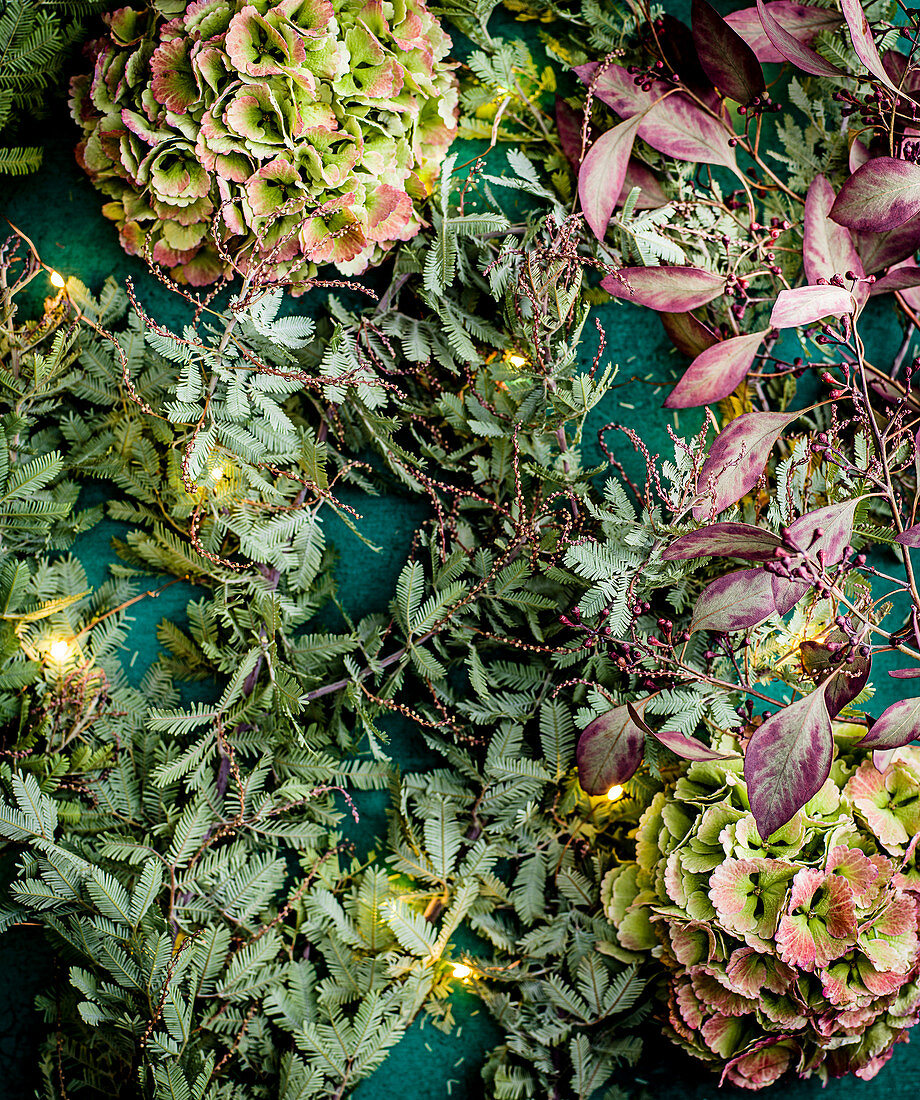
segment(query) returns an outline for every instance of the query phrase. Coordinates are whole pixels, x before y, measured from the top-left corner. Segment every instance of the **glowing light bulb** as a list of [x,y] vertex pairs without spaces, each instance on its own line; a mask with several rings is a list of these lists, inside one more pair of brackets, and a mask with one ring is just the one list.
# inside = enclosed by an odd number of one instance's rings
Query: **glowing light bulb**
[[212,481],[217,482],[221,481],[225,476],[225,471],[222,467],[218,466],[213,469],[211,473],[211,477]]
[[608,800],[613,801],[617,800],[623,796],[624,792],[623,786],[615,783],[608,791],[606,796]]
[[66,284],[62,275],[55,271],[51,271],[49,274],[50,281],[53,286],[59,289],[64,289]]
[[65,662],[72,654],[72,646],[70,642],[64,639],[57,639],[49,646],[48,653],[52,660],[59,663]]
[[464,964],[456,964],[453,969],[453,976],[460,979],[468,978],[472,973],[472,969],[468,966]]
[[517,354],[513,354],[508,357],[508,361],[514,368],[520,368],[526,365],[527,361],[526,357]]

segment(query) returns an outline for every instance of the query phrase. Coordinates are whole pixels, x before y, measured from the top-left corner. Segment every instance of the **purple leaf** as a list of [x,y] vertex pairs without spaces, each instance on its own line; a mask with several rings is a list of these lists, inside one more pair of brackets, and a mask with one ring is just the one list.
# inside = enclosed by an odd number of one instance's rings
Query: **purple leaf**
[[822,687],[807,696],[781,709],[754,731],[746,749],[744,771],[751,807],[761,839],[766,839],[790,820],[822,787],[829,774],[833,755],[833,734]]
[[849,291],[833,285],[805,286],[781,291],[770,315],[770,324],[778,329],[793,328],[812,324],[828,316],[838,316],[855,311],[855,299]]
[[895,750],[875,750],[872,755],[873,766],[880,772],[885,772],[891,763]]
[[[853,239],[848,230],[829,219],[829,214],[835,200],[835,194],[829,181],[822,175],[817,175],[808,188],[804,212],[804,233],[803,256],[806,281],[810,284],[817,284],[819,279],[829,280],[835,274],[844,275],[850,271],[859,276],[864,275],[863,266],[857,252]],[[869,292],[866,283],[856,283],[853,292],[858,304],[862,306]]]
[[626,703],[627,708],[634,723],[648,736],[652,737],[681,758],[689,760],[724,760],[738,758],[733,754],[723,754],[713,749],[697,739],[672,731],[656,731],[649,726],[637,712],[631,703]]
[[[556,130],[564,153],[573,170],[577,173],[582,159],[582,131],[584,120],[583,112],[574,110],[561,97],[557,97],[555,103]],[[587,145],[589,146],[594,139],[593,127],[588,130]]]
[[613,212],[621,194],[634,141],[640,120],[638,116],[620,123],[605,133],[592,145],[581,166],[578,177],[578,193],[585,219],[597,238],[603,240]]
[[664,402],[666,408],[690,408],[718,401],[727,396],[738,386],[748,373],[765,336],[769,330],[761,331],[720,341],[697,356]]
[[854,172],[871,158],[867,146],[857,138],[855,139],[850,147],[848,158],[848,166],[851,174]]
[[873,232],[859,233],[856,240],[858,250],[867,274],[873,274],[878,272],[913,256],[920,245],[920,217],[911,219],[892,230],[877,233]]
[[829,214],[833,220],[851,229],[867,231],[881,231],[895,229],[920,214],[920,165],[889,157],[877,157],[868,161],[846,180]]
[[[594,95],[614,110],[620,116],[626,118],[647,111],[668,89],[668,84],[657,84],[648,92],[643,91],[624,67],[610,63],[597,78],[594,84]],[[598,63],[590,63],[574,68],[575,73],[590,88],[600,67]]]
[[860,0],[840,0],[841,8],[849,30],[854,50],[869,72],[897,94],[899,88],[891,81],[874,42],[871,31]]
[[652,309],[669,312],[683,312],[705,304],[722,294],[725,286],[724,278],[696,268],[675,266],[621,268],[616,275],[608,275],[601,282],[602,287],[615,298],[621,298]]
[[909,668],[907,669],[891,670],[888,674],[891,678],[902,679],[920,678],[920,668]]
[[695,357],[718,342],[719,338],[709,327],[701,322],[691,312],[671,312],[661,311],[659,316],[666,333],[677,350],[691,358]]
[[827,61],[816,52],[797,38],[782,26],[762,0],[756,0],[757,8],[765,34],[771,43],[784,60],[790,61],[803,71],[812,75],[834,78],[845,75],[841,70]]
[[873,724],[866,736],[860,742],[860,747],[869,747],[879,750],[891,750],[909,744],[920,737],[920,698],[910,698],[900,700],[889,706]]
[[900,264],[893,267],[873,284],[870,291],[870,296],[886,293],[900,292],[910,290],[920,285],[920,268],[912,258]]
[[775,560],[775,549],[783,545],[783,540],[773,532],[749,524],[733,522],[725,522],[708,525],[678,538],[665,549],[662,555],[663,560],[683,560],[704,557],[735,557],[753,561]]
[[694,519],[701,520],[724,510],[739,500],[755,486],[763,471],[772,448],[784,428],[798,417],[798,413],[767,413],[754,412],[743,414],[732,421],[716,436],[700,471],[696,491],[707,498],[693,508]]
[[748,104],[766,91],[764,75],[759,62],[750,47],[706,0],[692,0],[692,22],[693,40],[702,69],[723,95],[742,104]]
[[[591,795],[604,795],[613,785],[625,783],[636,771],[643,758],[645,734],[633,721],[626,706],[619,706],[593,720],[580,735],[576,755],[579,781],[585,792]],[[643,700],[637,706],[639,715],[648,701]]]
[[[842,21],[836,12],[781,0],[774,0],[764,6],[778,24],[802,44],[809,45],[821,30],[833,28],[840,25]],[[787,59],[773,44],[766,35],[757,7],[751,7],[726,15],[725,20],[751,47],[759,61],[763,63],[782,63]]]
[[649,111],[639,128],[639,136],[656,150],[675,159],[692,162],[722,165],[737,173],[734,149],[729,143],[733,133],[726,126],[682,94],[670,94]]
[[907,547],[920,548],[920,525],[915,525],[906,529],[895,537],[895,542]]
[[845,549],[849,543],[859,500],[855,499],[821,508],[805,514],[786,528],[788,541],[799,550],[810,553],[813,558],[817,558],[819,551],[823,551],[825,565],[833,565],[842,560]]
[[812,586],[807,581],[793,580],[773,575],[772,591],[777,614],[784,615],[789,611],[802,599]]
[[617,205],[623,205],[633,189],[638,187],[640,191],[634,209],[643,210],[660,208],[669,201],[656,177],[645,165],[633,158],[628,163],[624,185]]
[[826,706],[830,718],[835,718],[843,708],[859,696],[868,683],[871,670],[871,657],[854,654],[847,635],[841,630],[835,629],[828,634],[825,640],[804,640],[799,647],[800,658],[804,669],[817,685],[823,685]]
[[693,34],[688,26],[667,12],[663,12],[660,18],[660,30],[656,25],[656,37],[662,56],[670,66],[672,72],[680,74],[680,83],[701,99],[709,106],[718,107],[718,97],[715,93],[712,80],[708,77],[700,61]]
[[775,612],[771,574],[757,568],[734,571],[718,578],[707,586],[697,601],[689,629],[691,633],[702,630],[718,633],[749,629],[762,623]]

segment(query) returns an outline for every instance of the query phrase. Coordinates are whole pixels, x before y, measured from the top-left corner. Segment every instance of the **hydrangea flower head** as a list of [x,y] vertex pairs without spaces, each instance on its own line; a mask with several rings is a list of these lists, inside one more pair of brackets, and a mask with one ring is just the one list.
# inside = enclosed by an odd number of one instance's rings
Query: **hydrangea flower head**
[[121,9],[108,15],[109,36],[92,43],[93,73],[71,81],[71,109],[84,134],[76,156],[93,181],[109,199],[102,211],[117,224],[124,249],[138,255],[149,245],[153,259],[183,282],[202,286],[228,273],[228,255],[243,273],[257,267],[265,280],[301,282],[314,276],[319,264],[334,263],[344,275],[359,273],[399,241],[410,239],[422,226],[416,203],[429,193],[455,132],[458,95],[451,65],[444,61],[451,42],[421,0],[194,0],[182,15],[165,21],[152,10]]
[[668,1010],[665,1034],[697,1057],[720,1068],[723,1079],[747,1089],[762,1089],[791,1070],[801,1075],[874,1077],[920,1015],[920,884],[915,852],[920,823],[920,748],[897,749],[882,773],[851,749],[841,751],[824,788],[789,823],[771,837],[759,837],[736,760],[690,764],[676,782],[658,794],[641,818],[636,840],[636,860],[618,865],[606,875],[600,897],[624,958],[655,954],[665,966]]

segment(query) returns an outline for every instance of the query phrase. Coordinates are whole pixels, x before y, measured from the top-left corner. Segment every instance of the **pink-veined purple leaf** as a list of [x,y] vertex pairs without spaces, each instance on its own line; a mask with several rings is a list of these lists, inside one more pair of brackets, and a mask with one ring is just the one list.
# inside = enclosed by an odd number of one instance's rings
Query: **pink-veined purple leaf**
[[735,337],[718,342],[698,355],[688,367],[680,380],[663,403],[666,408],[691,408],[721,400],[733,391],[747,375],[768,330]]
[[873,765],[878,772],[885,772],[890,765],[896,750],[875,750],[872,755],[872,759]]
[[691,633],[702,630],[718,633],[727,633],[751,628],[765,621],[776,611],[772,589],[772,575],[763,570],[754,568],[738,570],[724,575],[711,582],[697,600],[689,629]]
[[608,275],[601,282],[603,289],[616,298],[621,298],[652,309],[669,312],[684,312],[705,304],[722,294],[725,286],[725,279],[702,269],[678,266],[663,266],[659,267],[625,267],[620,269],[616,275]]
[[898,679],[905,679],[920,678],[920,668],[910,668],[906,669],[890,670],[888,674],[890,677]]
[[[580,735],[576,753],[579,782],[585,792],[591,795],[603,795],[614,785],[625,783],[636,771],[643,758],[645,734],[632,720],[626,705],[616,707],[592,721]],[[640,718],[647,700],[635,704]]]
[[662,552],[663,560],[684,560],[705,557],[735,557],[752,561],[766,561],[775,559],[775,550],[783,545],[783,540],[771,531],[753,525],[737,522],[724,522],[709,525],[679,537]]
[[912,258],[911,258],[898,265],[894,265],[889,271],[872,285],[870,292],[870,296],[889,293],[909,291],[920,285],[920,268]]
[[857,138],[851,144],[848,156],[848,166],[851,174],[868,161],[871,157],[868,149],[864,143]]
[[871,31],[860,0],[840,0],[841,8],[849,30],[854,50],[869,72],[897,94],[898,88],[890,79],[874,41]]
[[[577,111],[568,105],[563,98],[557,96],[555,103],[555,109],[556,131],[559,137],[562,149],[574,172],[578,172],[582,156],[582,131],[584,120],[583,111]],[[586,148],[590,146],[596,135],[590,127],[587,137]]]
[[699,61],[705,73],[723,95],[742,104],[748,104],[766,91],[765,78],[759,62],[751,48],[706,0],[692,0],[691,15],[693,40]]
[[659,182],[650,169],[634,158],[628,162],[623,187],[617,205],[623,205],[633,189],[640,188],[640,193],[633,208],[639,210],[656,209],[667,204],[668,200]]
[[829,716],[834,719],[843,708],[857,698],[868,684],[871,672],[871,657],[856,656],[853,662],[844,666],[828,678],[824,685],[825,701]]
[[809,325],[829,316],[837,317],[854,312],[856,305],[854,297],[848,290],[833,285],[813,286],[808,285],[781,291],[771,312],[770,325],[780,329],[792,328]]
[[765,34],[771,43],[784,60],[790,61],[803,71],[810,74],[833,79],[847,74],[829,62],[782,26],[762,0],[756,0],[757,8]]
[[829,774],[833,755],[833,734],[822,687],[778,711],[753,732],[745,753],[744,772],[751,808],[761,838],[765,840],[790,820],[822,787]]
[[[819,279],[829,280],[835,274],[845,275],[848,271],[858,276],[864,275],[863,265],[856,250],[855,243],[849,231],[828,218],[836,196],[830,183],[823,175],[817,175],[808,188],[804,212],[804,232],[803,255],[806,282],[816,285]],[[862,305],[870,292],[866,283],[856,283],[853,293],[858,305]]]
[[697,483],[697,492],[705,499],[694,507],[693,514],[698,521],[719,513],[738,501],[754,487],[762,474],[771,450],[784,428],[798,417],[798,413],[771,413],[754,412],[743,414],[732,421],[716,436],[700,471]]
[[920,698],[909,698],[900,700],[889,706],[873,724],[866,736],[860,742],[860,746],[880,750],[891,750],[907,745],[920,738]]
[[[834,28],[843,22],[837,12],[782,0],[773,0],[765,5],[768,12],[779,25],[804,45],[809,45],[821,30]],[[767,36],[756,5],[725,15],[726,21],[751,47],[759,61],[763,63],[782,63],[787,59],[773,44]]]
[[660,311],[659,316],[666,333],[677,350],[690,358],[694,358],[710,347],[719,342],[719,337],[706,325],[700,321],[691,312],[674,312]]
[[784,615],[789,611],[805,596],[812,586],[806,581],[790,579],[772,575],[772,587],[773,597],[777,612],[780,616]]
[[648,93],[635,83],[634,78],[624,67],[611,63],[598,75],[599,63],[593,62],[573,69],[579,78],[590,88],[593,82],[594,95],[624,118],[639,114],[651,108],[669,88],[663,83],[656,83]]
[[641,119],[637,116],[620,123],[600,136],[594,143],[585,157],[578,174],[578,193],[585,219],[597,238],[603,240],[612,215],[621,194],[634,141]]
[[920,548],[920,523],[906,529],[895,537],[894,541],[904,546],[914,548]]
[[874,232],[895,229],[920,214],[920,165],[890,157],[877,157],[868,161],[846,180],[832,207],[830,215],[833,220],[851,229]]
[[789,542],[798,549],[815,558],[822,552],[825,565],[835,565],[843,559],[844,550],[850,541],[859,498],[823,507],[807,513],[789,525],[786,531]]
[[855,242],[867,274],[874,274],[912,257],[920,247],[920,217],[916,217],[893,229],[880,232],[859,232]]
[[697,739],[692,737],[688,737],[674,731],[656,731],[647,724],[631,703],[626,703],[627,708],[633,721],[646,735],[655,739],[676,755],[683,759],[704,761],[709,760],[724,760],[737,758],[736,754],[725,754],[713,749]]

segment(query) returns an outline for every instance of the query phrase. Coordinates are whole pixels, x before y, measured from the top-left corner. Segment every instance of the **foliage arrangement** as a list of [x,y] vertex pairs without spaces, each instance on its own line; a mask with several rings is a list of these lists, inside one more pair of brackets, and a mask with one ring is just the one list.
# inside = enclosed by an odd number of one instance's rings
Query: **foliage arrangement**
[[397,242],[412,238],[422,224],[414,202],[429,195],[456,128],[456,87],[445,57],[451,41],[422,2],[377,6],[346,0],[287,0],[255,7],[240,2],[193,5],[168,20],[156,9],[121,8],[107,16],[109,35],[93,44],[93,74],[72,79],[72,115],[85,131],[77,152],[81,165],[109,200],[102,211],[117,224],[124,248],[137,256],[150,249],[154,260],[184,282],[201,287],[231,273],[259,271],[262,280],[303,285],[320,264],[333,263],[344,273],[361,273]]
[[722,1065],[722,1079],[748,1089],[766,1088],[792,1066],[800,1075],[873,1077],[920,1015],[920,968],[915,841],[920,824],[916,808],[920,755],[916,748],[900,749],[882,771],[853,749],[842,729],[832,774],[813,798],[784,826],[763,841],[752,814],[739,760],[691,764],[683,775],[657,794],[641,818],[636,843],[636,863],[625,862],[606,873],[601,896],[622,948],[640,954],[657,947],[667,972],[668,1034],[696,1057]]
[[[551,66],[489,31],[490,3],[442,9],[475,44],[455,91],[446,35],[423,7],[310,3],[227,7],[205,3],[109,14],[91,77],[73,82],[83,162],[112,200],[104,211],[181,300],[171,328],[146,314],[135,290],[108,284],[99,298],[71,279],[34,323],[18,317],[16,299],[44,270],[21,237],[0,254],[3,410],[3,743],[1,833],[19,852],[4,924],[40,923],[63,966],[41,1003],[49,1029],[41,1066],[44,1093],[199,1098],[342,1097],[376,1069],[418,1014],[449,1028],[452,987],[469,982],[505,1033],[483,1070],[495,1098],[618,1096],[617,1067],[635,1061],[658,956],[666,965],[670,1033],[734,1082],[758,1088],[786,1072],[872,1075],[916,1015],[916,891],[917,699],[872,704],[880,656],[897,656],[896,682],[920,673],[920,597],[909,552],[917,537],[916,265],[914,16],[895,29],[888,6],[761,4],[726,17],[695,0],[691,28],[656,10],[514,2],[519,17],[537,18]],[[714,406],[663,462],[632,426],[606,425],[599,439],[614,475],[601,490],[584,462],[585,426],[614,383],[593,305],[615,298],[654,309],[689,364],[666,407]],[[350,617],[335,591],[325,530],[332,515],[362,535],[356,493],[414,495],[430,507],[386,611]],[[117,659],[129,609],[163,573],[197,586],[185,626],[163,621],[157,634],[166,651],[137,685]],[[128,524],[111,581],[92,594],[69,546],[103,509],[76,510],[80,478],[107,485],[106,516]],[[888,291],[903,320],[903,346],[887,367],[870,362],[860,328],[870,298]],[[389,790],[389,830],[365,859],[347,839],[353,791]],[[402,775],[388,745],[410,728],[423,738],[430,763]],[[385,258],[377,294],[318,270],[328,260],[346,275]],[[282,287],[342,290],[309,314],[293,314]],[[455,131],[483,141],[465,173],[446,149]],[[168,278],[187,285],[239,277],[227,307]],[[616,438],[642,454],[645,484],[628,477]],[[762,65],[791,63],[785,108]]]

